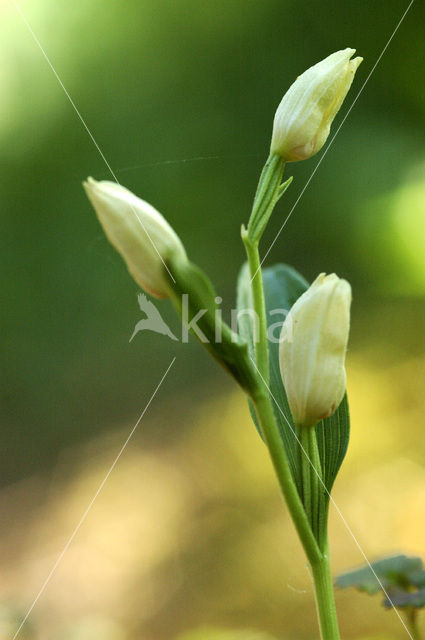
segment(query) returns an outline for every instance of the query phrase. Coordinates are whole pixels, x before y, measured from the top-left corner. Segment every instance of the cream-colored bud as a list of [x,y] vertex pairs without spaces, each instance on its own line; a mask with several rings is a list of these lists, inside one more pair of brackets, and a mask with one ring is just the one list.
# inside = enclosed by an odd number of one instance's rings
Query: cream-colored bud
[[331,123],[339,110],[351,85],[356,71],[362,60],[361,56],[350,60],[356,50],[348,48],[332,54],[307,70],[292,84],[279,105],[275,114],[271,146],[271,152],[277,153],[287,161],[297,161],[309,158],[321,149],[329,135]]
[[97,182],[91,177],[84,184],[86,193],[94,208],[107,237],[123,258],[132,276],[141,287],[157,298],[169,297],[165,262],[172,257],[187,261],[185,250],[178,236],[159,212],[153,207],[119,184],[108,181]]
[[282,328],[279,352],[281,374],[293,418],[296,424],[303,426],[312,426],[322,419],[331,416],[339,405],[344,395],[346,381],[345,368],[345,358],[349,332],[350,318],[351,288],[348,282],[339,278],[334,274],[328,275],[321,273],[305,293],[295,302],[288,315]]

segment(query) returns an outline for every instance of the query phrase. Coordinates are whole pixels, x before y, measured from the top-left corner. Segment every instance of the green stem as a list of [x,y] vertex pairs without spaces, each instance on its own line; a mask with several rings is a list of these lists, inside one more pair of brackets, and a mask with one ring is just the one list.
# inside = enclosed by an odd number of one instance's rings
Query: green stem
[[275,419],[269,396],[261,392],[253,399],[263,436],[267,445],[279,483],[287,505],[311,567],[314,582],[317,612],[322,640],[340,640],[330,567],[328,545],[326,539],[322,553],[312,532],[311,527],[291,474],[288,462]]
[[[312,567],[320,629],[322,640],[340,640],[337,621],[327,542],[324,543],[322,552],[311,526],[312,518],[312,503],[318,509],[320,495],[317,475],[307,459],[308,468],[303,466],[304,501],[309,506],[305,509],[295,484],[275,417],[269,391],[269,367],[266,310],[258,243],[272,210],[284,188],[280,186],[284,165],[283,161],[271,154],[261,175],[247,231],[244,227],[241,234],[246,250],[251,276],[252,303],[258,319],[258,336],[255,336],[255,360],[261,382],[252,394],[252,399],[263,436],[265,441],[284,497],[307,557]],[[306,435],[304,439],[306,451],[316,470],[320,473],[320,462],[314,428],[305,431]]]
[[309,561],[312,565],[318,563],[322,556],[316,540],[313,534],[291,472],[280,434],[277,426],[270,399],[269,394],[265,389],[252,398],[261,428],[262,434],[267,445],[279,484],[306,554]]
[[269,379],[269,369],[266,312],[262,278],[261,266],[258,249],[259,241],[271,214],[277,202],[288,186],[291,179],[281,186],[281,181],[285,165],[283,158],[275,153],[270,153],[260,177],[247,229],[243,226],[241,235],[245,246],[250,270],[253,301],[253,308],[257,314],[258,322],[258,337],[254,331],[256,363],[261,375],[267,384]]
[[303,501],[307,517],[309,522],[313,522],[312,515],[312,511],[314,500],[314,495],[312,495],[312,472],[310,460],[310,442],[309,433],[310,429],[307,427],[302,427],[300,431],[301,461],[302,482],[303,490]]
[[321,640],[340,640],[336,611],[332,579],[330,570],[329,553],[327,543],[326,548],[320,561],[311,564],[314,583],[316,604],[320,630]]
[[326,526],[319,521],[320,507],[320,503],[323,498],[321,487],[322,474],[315,427],[300,427],[300,441],[302,448],[301,454],[302,458],[301,462],[304,505],[314,535],[322,554],[320,560],[316,562],[311,562],[315,590],[316,604],[320,630],[322,640],[340,640],[335,606],[333,586],[330,569],[329,552],[327,539]]
[[267,326],[265,301],[262,278],[262,274],[258,249],[258,245],[251,242],[245,229],[242,230],[242,238],[245,245],[250,271],[253,302],[253,308],[256,314],[258,321],[258,331],[254,331],[255,353],[257,367],[266,384],[268,385],[269,377],[269,364],[268,349]]
[[297,429],[297,435],[299,446],[300,466],[302,478],[303,498],[303,503],[314,534],[319,543],[319,548],[323,549],[326,535],[326,524],[321,519],[324,505],[322,503],[323,499],[321,461],[320,460],[315,427],[298,426]]
[[319,542],[319,546],[322,550],[326,543],[326,532],[327,524],[321,520],[324,516],[324,500],[325,496],[324,491],[321,463],[318,446],[315,426],[309,430],[309,455],[311,463],[311,478],[313,511],[312,516],[313,530]]
[[311,562],[316,561],[321,555],[317,542],[313,534],[291,472],[282,440],[276,422],[268,387],[269,381],[269,367],[266,311],[261,268],[257,243],[252,243],[244,231],[242,237],[245,244],[250,270],[253,301],[253,306],[259,322],[258,338],[255,342],[255,350],[256,364],[261,380],[259,384],[259,389],[252,397],[262,432],[268,448],[281,489],[307,556]]
[[264,385],[264,390],[260,391],[252,398],[255,406],[261,429],[271,457],[279,483],[307,556],[310,561],[316,560],[321,554],[313,534],[303,506],[293,479],[282,441],[276,422],[268,388],[269,380],[269,368],[266,311],[264,294],[258,247],[250,242],[247,235],[242,234],[246,248],[252,281],[253,307],[257,315],[259,323],[258,340],[255,341],[255,348],[256,364],[261,378],[260,387]]

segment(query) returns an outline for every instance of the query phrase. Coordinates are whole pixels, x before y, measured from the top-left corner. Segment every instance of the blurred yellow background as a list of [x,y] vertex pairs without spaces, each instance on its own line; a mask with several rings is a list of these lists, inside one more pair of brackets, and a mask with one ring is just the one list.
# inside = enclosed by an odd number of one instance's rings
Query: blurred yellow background
[[[305,640],[318,637],[311,584],[302,550],[280,497],[263,444],[252,425],[246,401],[231,382],[195,342],[176,344],[161,336],[142,332],[128,342],[139,316],[136,286],[103,235],[80,185],[87,175],[108,179],[108,171],[12,1],[0,4],[1,39],[0,110],[2,320],[0,546],[0,640],[12,638],[174,355],[174,365],[18,636],[35,640]],[[353,46],[365,60],[335,126],[339,124],[408,5],[398,0],[361,2],[250,0],[137,0],[77,0],[73,3],[23,0],[19,5],[120,181],[163,211],[183,240],[189,255],[211,275],[228,311],[233,305],[236,274],[244,256],[238,229],[247,220],[251,199],[268,148],[273,113],[284,91],[299,73],[336,49]],[[347,367],[352,426],[351,443],[332,495],[352,533],[331,506],[330,535],[334,574],[365,562],[353,536],[370,560],[397,551],[425,556],[424,302],[425,157],[424,150],[423,38],[424,6],[415,2],[271,252],[267,262],[288,261],[311,280],[319,271],[335,271],[352,283],[354,294],[352,332]],[[345,640],[401,640],[408,636],[394,613],[380,607],[380,599],[349,591],[336,593],[342,636]],[[261,248],[265,252],[317,163],[318,158],[287,167],[295,180],[273,217]],[[167,301],[157,306],[176,334],[179,326]]]

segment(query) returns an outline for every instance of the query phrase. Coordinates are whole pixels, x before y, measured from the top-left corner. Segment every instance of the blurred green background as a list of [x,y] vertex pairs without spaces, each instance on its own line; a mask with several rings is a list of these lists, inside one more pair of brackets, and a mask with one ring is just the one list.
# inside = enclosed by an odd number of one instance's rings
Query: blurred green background
[[[1,584],[0,639],[12,635],[174,355],[177,361],[22,632],[22,637],[41,639],[171,640],[201,626],[200,638],[227,638],[204,629],[256,629],[281,640],[317,638],[311,587],[300,548],[278,494],[264,449],[235,386],[194,341],[184,345],[144,331],[128,342],[138,319],[137,287],[104,236],[80,185],[84,178],[111,179],[106,166],[12,1],[0,3],[0,178],[2,303],[1,382]],[[335,50],[351,46],[365,59],[332,131],[340,124],[409,3],[402,0],[335,1],[245,0],[72,0],[21,0],[20,7],[119,180],[161,210],[182,238],[190,257],[210,273],[228,314],[234,303],[236,274],[244,258],[238,230],[247,219],[258,176],[267,154],[274,112],[285,90],[302,71]],[[348,364],[348,388],[352,410],[352,444],[335,489],[335,499],[369,558],[399,549],[424,555],[425,444],[423,410],[425,254],[424,5],[417,0],[408,13],[270,253],[267,262],[288,261],[311,280],[321,271],[335,271],[352,283],[354,294],[352,335]],[[393,640],[407,636],[396,616],[380,609],[379,599],[348,593],[336,594],[344,639]],[[265,252],[321,157],[287,167],[295,181],[276,210],[262,243]],[[331,513],[331,537],[335,572],[362,562],[362,556],[335,511]],[[168,301],[157,306],[175,332],[180,330]]]

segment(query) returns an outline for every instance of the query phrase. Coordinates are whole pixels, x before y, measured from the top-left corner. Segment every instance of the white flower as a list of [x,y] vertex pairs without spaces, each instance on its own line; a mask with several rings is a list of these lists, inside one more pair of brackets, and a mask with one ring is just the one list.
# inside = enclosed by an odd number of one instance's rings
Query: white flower
[[351,85],[356,71],[362,60],[360,56],[350,61],[351,56],[355,53],[354,49],[347,48],[332,54],[307,70],[300,76],[295,81],[284,96],[275,114],[271,146],[271,151],[280,155],[287,161],[294,161],[303,160],[311,157],[322,148],[330,132],[330,126],[340,107]]
[[[334,274],[328,275],[321,273],[306,292],[293,305],[283,325],[279,350],[281,375],[295,423],[302,426],[312,426],[322,419],[331,416],[339,405],[344,395],[346,381],[345,368],[345,358],[348,339],[350,320],[351,288],[348,282],[339,278]],[[291,327],[291,333],[288,339],[287,326]]]
[[141,287],[156,297],[161,298],[169,296],[165,262],[172,257],[187,261],[185,250],[178,236],[159,212],[153,207],[119,184],[107,181],[96,182],[93,178],[89,178],[84,184],[85,191],[95,210],[106,235],[112,244],[122,256],[132,276]]

